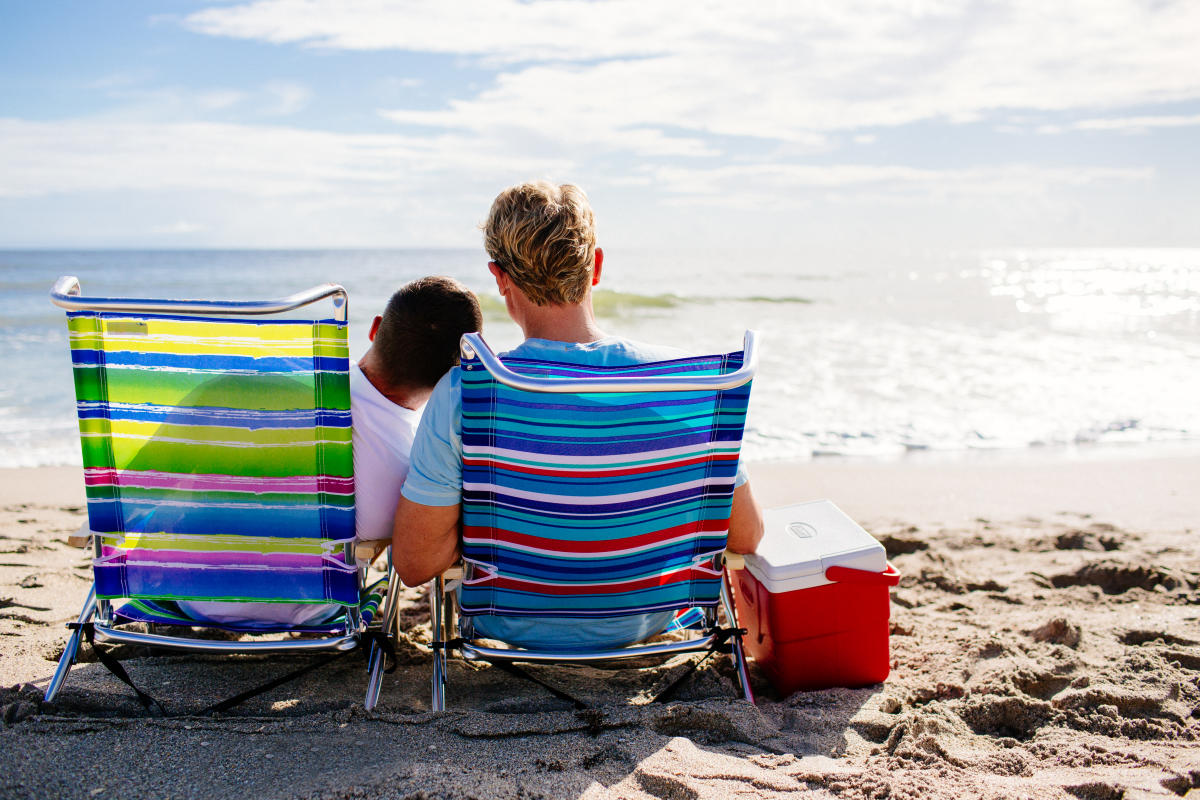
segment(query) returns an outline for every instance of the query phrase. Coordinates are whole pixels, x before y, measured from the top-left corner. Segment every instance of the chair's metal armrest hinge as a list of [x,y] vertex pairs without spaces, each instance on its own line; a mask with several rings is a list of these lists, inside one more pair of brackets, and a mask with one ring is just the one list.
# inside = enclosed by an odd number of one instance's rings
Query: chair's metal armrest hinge
[[389,542],[386,540],[372,540],[368,541],[356,541],[353,546],[353,553],[356,566],[368,567],[375,562],[381,553],[385,551]]
[[93,539],[93,533],[89,527],[89,523],[85,521],[80,527],[76,533],[72,534],[67,537],[67,542],[69,546],[80,548],[90,547]]

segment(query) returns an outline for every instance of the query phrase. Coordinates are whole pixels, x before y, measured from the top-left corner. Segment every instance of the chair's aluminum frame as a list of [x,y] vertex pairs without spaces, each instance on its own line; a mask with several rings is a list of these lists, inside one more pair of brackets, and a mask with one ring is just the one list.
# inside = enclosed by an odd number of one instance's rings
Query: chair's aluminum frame
[[[681,376],[609,379],[569,379],[521,375],[508,369],[478,333],[466,333],[460,341],[463,358],[477,357],[483,366],[498,382],[515,389],[534,392],[573,393],[613,393],[659,391],[718,391],[737,387],[751,381],[757,369],[757,333],[749,329],[744,335],[743,364],[739,370],[726,374],[690,378]],[[680,654],[709,651],[716,642],[717,613],[715,608],[705,610],[706,629],[700,637],[682,641],[645,644],[616,649],[569,652],[536,650],[511,647],[500,648],[484,646],[468,640],[457,647],[465,660],[550,663],[602,661],[648,657],[669,657]],[[447,646],[455,626],[455,600],[444,597],[454,589],[448,587],[444,574],[434,579],[430,592],[433,659],[431,709],[444,712],[448,671]],[[740,635],[730,637],[739,691],[748,702],[754,702]],[[720,603],[730,627],[739,628],[727,570],[723,569]]]
[[681,376],[666,376],[630,377],[615,379],[588,378],[572,379],[521,375],[507,368],[478,332],[467,333],[461,337],[460,349],[464,358],[477,357],[485,369],[500,383],[519,390],[544,393],[604,393],[682,391],[721,391],[741,386],[752,380],[757,369],[757,331],[749,330],[744,334],[743,365],[736,371],[725,374],[693,377]]
[[[84,311],[229,315],[269,315],[293,310],[332,297],[335,320],[345,322],[348,318],[348,298],[344,287],[332,283],[320,285],[284,298],[258,301],[223,301],[117,298],[82,296],[79,278],[65,275],[55,282],[50,293],[51,302],[69,311]],[[215,641],[126,630],[117,627],[111,601],[96,597],[94,581],[77,621],[77,626],[92,621],[96,640],[204,653],[298,653],[320,651],[346,651],[357,647],[366,628],[357,607],[347,608],[346,632],[318,638],[240,642]],[[45,703],[55,700],[77,658],[82,636],[79,626],[74,628],[44,695]],[[379,701],[384,655],[378,644],[372,642],[367,693],[364,703],[369,710]],[[385,631],[395,613],[395,593],[390,585],[380,622]],[[101,537],[92,533],[90,537],[95,558],[102,557]],[[350,563],[354,563],[354,550],[352,541],[346,545],[345,554]],[[364,565],[359,568],[360,593],[364,586]]]

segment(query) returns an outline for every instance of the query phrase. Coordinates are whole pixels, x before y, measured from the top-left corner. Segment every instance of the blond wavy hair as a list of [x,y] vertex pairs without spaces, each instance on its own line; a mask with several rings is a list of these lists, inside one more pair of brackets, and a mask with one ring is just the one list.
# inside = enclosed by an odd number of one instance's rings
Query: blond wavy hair
[[485,248],[493,262],[508,275],[522,292],[537,306],[571,304],[582,302],[591,284],[595,261],[596,238],[594,216],[586,194],[578,187],[570,184],[558,185],[539,180],[507,188],[495,198],[483,227]]

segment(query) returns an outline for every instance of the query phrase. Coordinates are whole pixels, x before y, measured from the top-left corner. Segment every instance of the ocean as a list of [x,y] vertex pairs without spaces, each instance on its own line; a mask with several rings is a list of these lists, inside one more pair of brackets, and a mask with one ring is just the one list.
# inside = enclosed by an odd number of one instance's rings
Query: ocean
[[[605,331],[648,342],[673,343],[694,353],[740,349],[744,329],[760,331],[761,366],[754,387],[743,455],[749,462],[819,458],[920,459],[1039,448],[1068,454],[1200,440],[1200,249],[1022,249],[917,253],[879,258],[736,252],[659,252],[608,248],[595,306]],[[492,285],[482,250],[304,250],[0,251],[0,350],[7,372],[0,386],[0,467],[80,464],[64,315],[46,296],[56,276],[78,275],[85,295],[249,299],[282,296],[328,280],[344,284],[350,295],[352,356],[366,349],[369,322],[401,283],[429,273],[455,276],[482,295],[486,339],[499,351],[521,340]]]

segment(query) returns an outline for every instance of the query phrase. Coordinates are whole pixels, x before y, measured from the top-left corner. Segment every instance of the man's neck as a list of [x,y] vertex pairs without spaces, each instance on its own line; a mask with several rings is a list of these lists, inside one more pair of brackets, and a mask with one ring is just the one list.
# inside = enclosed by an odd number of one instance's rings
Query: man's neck
[[605,337],[606,333],[597,324],[589,295],[582,303],[568,305],[536,306],[530,303],[523,311],[522,319],[518,322],[526,338],[533,338],[576,343],[594,342]]
[[428,399],[431,393],[430,388],[415,389],[408,387],[394,387],[383,377],[373,350],[369,350],[358,363],[359,369],[376,390],[390,401],[402,407],[412,410],[419,410]]

